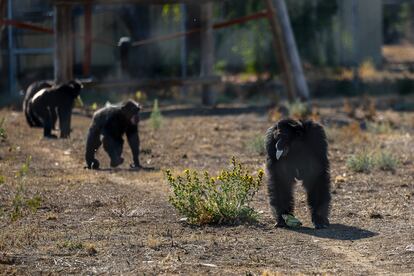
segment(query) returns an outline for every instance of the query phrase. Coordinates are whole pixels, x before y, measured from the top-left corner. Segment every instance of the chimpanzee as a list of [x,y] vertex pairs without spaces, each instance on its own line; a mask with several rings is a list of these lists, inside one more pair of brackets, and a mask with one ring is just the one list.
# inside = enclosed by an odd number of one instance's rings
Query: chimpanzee
[[293,187],[295,180],[303,180],[303,184],[307,194],[313,222],[315,228],[326,228],[330,225],[328,218],[331,198],[330,191],[330,184],[329,161],[327,155],[328,144],[324,130],[322,126],[312,121],[298,121],[291,119],[283,119],[267,131],[266,136],[267,168],[269,175],[268,191],[273,214],[277,221],[277,226],[282,227],[286,227],[285,215],[293,215],[294,208]]
[[[30,127],[42,127],[42,123],[33,113],[33,112],[30,107],[29,103],[30,101],[37,92],[45,88],[49,88],[53,86],[55,84],[51,81],[37,81],[33,83],[27,88],[27,89],[24,95],[23,106],[23,110],[25,114],[26,120]],[[54,127],[57,119],[57,115],[55,111],[52,114],[52,126]]]
[[[110,166],[112,167],[116,167],[123,163],[124,159],[121,157],[123,148],[124,141],[122,137],[125,132],[128,142],[132,152],[133,162],[129,167],[137,169],[141,167],[139,161],[139,141],[138,124],[140,119],[139,114],[141,108],[139,104],[131,100],[130,100],[119,105],[109,105],[99,110],[94,114],[87,138],[85,157],[88,169],[99,169],[100,163],[95,157],[96,152],[102,144],[104,149],[111,159]],[[103,137],[101,142],[101,136]]]
[[79,96],[82,85],[79,81],[73,80],[65,84],[42,89],[36,93],[28,103],[28,107],[34,116],[40,120],[44,129],[44,137],[53,138],[58,138],[52,134],[53,121],[56,113],[59,118],[60,134],[60,138],[68,138],[71,130],[71,119],[72,111],[75,99]]

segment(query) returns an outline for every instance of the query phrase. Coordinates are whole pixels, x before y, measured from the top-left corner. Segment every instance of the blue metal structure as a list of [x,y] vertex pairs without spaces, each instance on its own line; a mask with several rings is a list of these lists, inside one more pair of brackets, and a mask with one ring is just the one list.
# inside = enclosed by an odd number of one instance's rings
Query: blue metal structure
[[[17,96],[19,92],[17,89],[17,85],[18,55],[26,55],[49,54],[54,54],[54,47],[48,48],[16,48],[14,27],[10,25],[8,27],[8,44],[9,66],[9,94],[12,96]],[[7,11],[7,16],[9,20],[12,20],[14,16],[13,9],[13,0],[8,0]]]

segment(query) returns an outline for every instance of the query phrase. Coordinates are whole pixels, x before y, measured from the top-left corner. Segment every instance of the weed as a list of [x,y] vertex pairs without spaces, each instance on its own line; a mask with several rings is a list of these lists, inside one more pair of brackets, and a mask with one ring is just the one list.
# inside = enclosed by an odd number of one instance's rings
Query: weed
[[297,119],[304,119],[308,116],[310,112],[309,108],[306,103],[299,101],[295,101],[291,103],[289,103],[287,107],[289,111],[289,115]]
[[4,184],[5,182],[5,177],[2,175],[0,175],[0,185]]
[[80,250],[84,248],[84,245],[80,242],[75,241],[71,241],[67,240],[69,241],[65,241],[57,245],[61,249],[67,249],[71,251],[78,250]]
[[16,174],[16,177],[18,182],[18,186],[16,192],[12,201],[12,209],[10,215],[11,220],[16,220],[24,215],[27,211],[36,212],[40,208],[42,201],[41,197],[38,195],[31,197],[25,197],[24,194],[26,193],[25,184],[24,186],[25,178],[29,171],[31,159],[31,156],[29,156]]
[[395,171],[398,165],[398,161],[391,153],[383,151],[381,151],[375,155],[375,162],[376,166],[381,170],[386,171],[396,172]]
[[5,118],[1,118],[0,121],[0,140],[2,141],[7,140],[7,133],[4,127]]
[[162,122],[163,118],[160,110],[159,109],[158,100],[156,99],[155,98],[152,111],[150,115],[150,122],[153,129],[155,130],[159,129],[162,125]]
[[264,155],[265,153],[265,141],[263,136],[259,134],[256,134],[252,139],[248,141],[247,146],[248,150],[254,153],[256,153],[260,155]]
[[376,122],[368,123],[368,131],[369,131],[376,134],[390,134],[393,130],[391,124],[387,121],[384,121],[380,122]]
[[231,163],[233,167],[229,170],[222,170],[220,174],[216,177],[210,177],[209,172],[204,172],[204,176],[200,179],[199,172],[195,171],[185,170],[183,176],[174,177],[169,169],[166,172],[166,176],[173,193],[169,199],[170,203],[177,209],[179,213],[187,217],[189,223],[201,225],[206,224],[229,224],[247,221],[255,221],[257,218],[257,213],[248,205],[257,192],[261,184],[264,172],[260,169],[256,177],[251,176],[233,156]]
[[365,151],[359,153],[348,158],[347,163],[348,168],[355,172],[360,172],[369,173],[372,169],[374,166],[374,159],[371,154],[370,154]]

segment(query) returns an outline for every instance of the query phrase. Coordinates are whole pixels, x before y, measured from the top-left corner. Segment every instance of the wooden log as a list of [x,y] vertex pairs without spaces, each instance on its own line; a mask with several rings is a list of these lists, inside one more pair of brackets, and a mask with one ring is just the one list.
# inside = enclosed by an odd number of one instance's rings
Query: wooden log
[[282,66],[284,73],[285,82],[287,87],[288,95],[289,100],[293,100],[297,95],[301,100],[305,101],[309,100],[309,91],[304,74],[291,25],[286,5],[284,0],[266,0],[267,6],[270,14],[269,19],[276,49],[276,53],[279,58],[279,62]]
[[73,36],[71,20],[71,5],[55,5],[54,30],[55,28],[54,37],[55,41],[54,70],[54,77],[56,83],[64,83],[72,79],[73,79],[73,42]]
[[[201,18],[200,16],[202,32],[201,33],[201,77],[207,77],[213,75],[214,67],[214,43],[213,22],[212,18],[213,12],[213,3],[202,4],[201,11]],[[213,93],[211,85],[205,84],[202,88],[202,104],[205,105],[210,106],[214,105],[215,101],[214,93]]]
[[84,7],[84,51],[83,70],[83,74],[85,77],[89,76],[91,72],[92,50],[92,5],[90,4],[85,4]]

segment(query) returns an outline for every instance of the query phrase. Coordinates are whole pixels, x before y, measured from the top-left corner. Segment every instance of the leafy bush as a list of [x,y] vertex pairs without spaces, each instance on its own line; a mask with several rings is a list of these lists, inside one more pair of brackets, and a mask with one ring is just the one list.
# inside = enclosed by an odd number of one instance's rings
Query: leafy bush
[[150,115],[150,121],[152,128],[156,130],[160,128],[162,125],[162,119],[163,121],[162,115],[159,109],[158,101],[159,100],[155,99],[152,111]]
[[248,150],[249,150],[260,155],[264,155],[265,153],[265,141],[263,136],[259,134],[260,135],[255,135],[252,139],[248,141],[247,146]]
[[348,168],[355,172],[360,172],[369,173],[373,167],[374,165],[374,160],[371,154],[368,153],[364,151],[358,154],[352,156],[348,158],[347,163]]
[[200,177],[200,173],[196,171],[185,170],[183,176],[174,177],[169,169],[166,172],[167,181],[172,189],[172,194],[169,199],[170,203],[176,208],[178,212],[186,217],[189,223],[198,225],[209,224],[231,224],[246,221],[254,221],[257,217],[257,213],[248,205],[257,192],[262,182],[264,173],[263,170],[259,170],[256,177],[251,176],[233,156],[231,163],[233,167],[229,170],[222,170],[218,176],[211,178],[208,172],[204,172],[204,176]]
[[379,169],[386,171],[390,171],[395,172],[396,168],[398,165],[398,161],[391,153],[382,151],[375,156],[375,162]]

